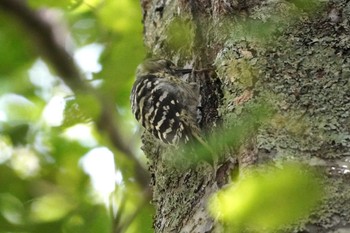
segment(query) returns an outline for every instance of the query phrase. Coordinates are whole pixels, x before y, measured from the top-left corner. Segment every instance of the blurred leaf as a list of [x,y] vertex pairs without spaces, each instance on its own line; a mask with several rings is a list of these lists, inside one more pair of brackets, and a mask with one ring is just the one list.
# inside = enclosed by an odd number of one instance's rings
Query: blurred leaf
[[100,115],[101,106],[94,96],[91,95],[87,95],[81,94],[77,96],[76,97],[76,98],[66,101],[66,106],[64,112],[64,120],[63,127],[69,127],[76,124],[81,123],[87,123],[93,121],[93,119],[97,119]]
[[152,224],[153,224],[153,220],[152,216],[154,216],[154,207],[150,204],[149,204],[142,208],[142,209],[138,215],[137,215],[135,220],[130,227],[130,230],[128,227],[127,233],[132,233],[130,232],[136,233],[140,232],[145,233],[153,233],[154,231]]
[[29,40],[23,38],[28,38],[28,35],[18,27],[17,23],[12,19],[0,15],[0,49],[1,53],[0,60],[0,81],[4,75],[8,75],[15,71],[18,71],[18,69],[24,68],[35,59],[34,54]]
[[172,150],[175,156],[168,156],[166,159],[168,166],[172,166],[177,169],[186,170],[193,166],[195,166],[198,162],[205,161],[212,165],[215,160],[215,157],[222,155],[222,151],[228,148],[235,150],[239,148],[244,143],[254,136],[258,129],[268,122],[273,112],[271,106],[262,101],[257,103],[250,103],[245,106],[245,111],[237,116],[227,119],[226,128],[218,127],[206,138],[200,142],[196,140],[193,140],[189,143],[184,144],[180,149]]
[[14,170],[5,164],[1,165],[0,166],[0,193],[7,193],[10,189],[12,195],[16,195],[16,198],[20,199],[23,203],[23,201],[29,199],[29,191],[28,193],[29,188],[28,188],[30,184],[26,181],[19,178],[14,171]]
[[82,15],[80,14],[77,15],[75,14],[70,15],[71,26],[72,32],[71,30],[72,35],[79,46],[82,46],[88,44],[95,43],[100,40],[101,36],[103,33],[105,29],[98,24],[100,23],[96,20],[96,16],[91,12],[87,12]]
[[142,39],[141,9],[138,1],[134,0],[123,0],[117,1],[111,0],[107,0],[99,12],[99,16],[104,24],[110,31],[109,36],[105,38],[106,46],[101,58],[101,62],[103,66],[103,71],[96,76],[104,80],[102,88],[104,93],[107,95],[113,95],[113,102],[123,106],[129,106],[129,98],[132,82],[133,84],[136,66],[141,62],[145,55],[145,51]]
[[[260,10],[254,13],[251,18],[242,17],[238,17],[234,19],[229,17],[223,18],[220,25],[216,28],[214,28],[212,35],[216,40],[223,40],[225,43],[229,38],[229,41],[252,41],[255,43],[263,43],[270,42],[274,43],[273,38],[291,27],[292,24],[299,22],[301,17],[307,13],[314,13],[322,5],[322,1],[316,0],[289,0],[290,3],[280,4],[273,3],[262,6]],[[265,13],[269,11],[269,15]]]
[[91,206],[84,206],[80,209],[73,215],[69,217],[63,226],[62,233],[97,233],[95,232],[102,233],[110,233],[110,228],[111,224],[110,219],[104,206],[100,205],[95,205]]
[[260,102],[247,104],[244,111],[240,114],[229,118],[225,128],[218,128],[207,137],[205,141],[206,145],[197,142],[187,143],[182,150],[175,150],[176,156],[171,157],[169,162],[174,163],[174,166],[178,168],[186,169],[190,166],[195,164],[199,161],[203,161],[204,160],[210,163],[213,163],[213,155],[220,155],[222,150],[228,147],[233,149],[237,149],[250,138],[254,136],[258,129],[268,122],[273,114],[273,110],[267,102],[261,101]]
[[[1,164],[5,162],[11,157],[12,153],[12,143],[10,137],[4,135],[0,135],[0,164]],[[1,134],[4,134],[1,132],[0,130]]]
[[224,129],[220,129],[216,132],[208,139],[211,146],[215,151],[219,151],[223,146],[228,145],[234,148],[238,148],[245,141],[255,133],[256,133],[258,129],[269,121],[273,113],[273,110],[269,103],[262,100],[257,103],[251,103],[246,105],[244,111],[238,115],[231,117],[228,122],[229,126]]
[[63,226],[63,232],[66,233],[74,232],[75,233],[83,232],[82,230],[86,224],[82,216],[76,214],[71,216],[70,216],[66,222]]
[[[81,16],[82,15],[86,13],[91,11],[92,10],[98,9],[100,6],[100,5],[104,3],[104,0],[83,0],[82,4],[75,5],[77,6],[69,9],[72,9],[72,12],[70,13],[76,14]],[[76,0],[79,2],[82,0]]]
[[46,172],[53,176],[55,181],[60,188],[78,199],[83,195],[86,195],[86,187],[89,183],[88,178],[84,173],[78,166],[80,158],[90,149],[83,146],[78,142],[68,140],[62,136],[58,135],[59,129],[56,130],[50,138],[52,147],[51,153],[55,161],[54,167],[47,166],[48,171]]
[[0,212],[3,217],[9,222],[13,224],[22,224],[24,220],[24,209],[23,205],[20,200],[19,200],[14,196],[8,193],[0,193]]
[[[135,37],[135,33],[131,33],[125,34],[117,41],[106,48],[105,53],[103,53],[101,60],[104,68],[102,72],[97,75],[105,80],[102,87],[103,91],[106,95],[113,95],[113,102],[114,102],[122,106],[129,106],[129,99],[131,87],[133,82],[135,78],[134,76],[137,65],[141,62],[145,54],[143,49],[142,42],[139,38]],[[111,40],[117,40],[117,38],[111,38]]]
[[141,9],[138,1],[134,0],[117,0],[119,1],[111,0],[105,0],[101,6],[99,10],[99,17],[106,28],[109,28],[114,31],[126,33],[124,32],[137,31],[139,30],[137,29],[142,27],[141,22]]
[[28,72],[27,68],[29,68],[25,65],[13,70],[10,73],[2,75],[0,71],[0,95],[17,93],[30,99],[33,101],[36,97],[34,92],[35,88],[32,84],[28,78]]
[[0,110],[4,115],[0,117],[1,117],[5,118],[1,120],[13,125],[27,123],[33,121],[38,118],[39,114],[40,113],[38,108],[33,103],[23,96],[11,93],[10,93],[0,96]]
[[[121,232],[132,233],[144,232],[143,233],[150,232],[148,233],[154,232],[152,225],[152,217],[154,214],[154,207],[145,199],[144,194],[140,189],[135,183],[127,182],[125,189],[120,187],[116,189],[113,195],[115,207],[120,218],[120,222],[119,229]],[[128,225],[122,225],[125,223],[128,223]],[[133,214],[137,213],[137,215]]]
[[290,0],[288,1],[294,4],[300,9],[306,11],[313,11],[317,10],[317,9],[320,5],[321,7],[322,1],[318,0],[307,0],[309,1],[301,0]]
[[185,20],[182,18],[176,18],[176,19],[172,21],[167,30],[167,39],[166,41],[168,46],[171,51],[176,51],[176,53],[180,53],[185,57],[190,55],[192,46],[193,46],[194,40],[194,34],[193,30],[194,26],[192,20]]
[[56,7],[70,9],[78,7],[79,5],[83,3],[84,0],[58,0],[60,1],[52,0],[29,0],[28,3],[31,7],[37,8],[48,7]]
[[81,109],[78,103],[74,100],[71,100],[66,102],[66,107],[64,113],[64,121],[62,127],[66,128],[74,125],[80,123],[87,123],[91,121],[91,118],[85,114],[84,113]]
[[68,197],[63,195],[59,193],[52,193],[39,198],[33,201],[31,205],[31,211],[30,215],[31,219],[35,222],[44,222],[55,221],[62,218],[68,214],[73,208],[73,204],[70,202]]
[[309,169],[301,165],[295,164],[285,164],[282,169],[273,169],[269,168],[254,172],[247,177],[237,183],[232,185],[226,189],[218,192],[210,201],[210,209],[213,215],[218,217],[233,227],[231,229],[238,229],[234,232],[239,232],[247,227],[252,230],[258,232],[269,232],[277,229],[285,225],[291,224],[304,217],[308,216],[320,201],[323,191],[319,178]]
[[11,140],[11,142],[15,145],[25,145],[27,142],[27,133],[29,129],[29,125],[27,124],[23,124],[11,126],[11,125],[6,124],[1,127],[3,127],[0,131],[0,132],[9,136]]
[[15,147],[10,161],[11,166],[13,169],[17,174],[17,175],[23,179],[30,178],[34,177],[38,175],[40,171],[40,161],[37,154],[29,147]]

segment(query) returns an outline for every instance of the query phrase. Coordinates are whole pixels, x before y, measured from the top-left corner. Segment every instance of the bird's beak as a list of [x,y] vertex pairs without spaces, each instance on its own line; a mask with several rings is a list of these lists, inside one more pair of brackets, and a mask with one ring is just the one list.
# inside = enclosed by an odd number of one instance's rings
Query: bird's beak
[[183,74],[187,74],[192,72],[192,69],[175,69],[175,72],[178,73]]

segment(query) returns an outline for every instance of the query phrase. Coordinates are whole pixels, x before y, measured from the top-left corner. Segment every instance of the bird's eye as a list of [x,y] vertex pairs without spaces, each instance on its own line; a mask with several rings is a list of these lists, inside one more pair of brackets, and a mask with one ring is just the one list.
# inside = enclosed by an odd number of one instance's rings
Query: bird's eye
[[175,66],[171,61],[167,60],[166,59],[166,64],[165,64],[167,68],[173,68]]

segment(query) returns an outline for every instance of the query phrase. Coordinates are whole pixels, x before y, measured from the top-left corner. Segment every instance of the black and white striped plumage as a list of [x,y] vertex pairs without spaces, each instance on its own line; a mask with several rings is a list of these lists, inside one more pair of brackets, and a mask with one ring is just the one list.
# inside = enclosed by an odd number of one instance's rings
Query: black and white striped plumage
[[176,144],[181,141],[187,142],[192,137],[197,137],[199,133],[199,129],[197,125],[197,110],[199,103],[199,87],[194,83],[189,83],[183,79],[184,74],[192,72],[190,69],[177,69],[171,61],[156,59],[148,59],[137,67],[136,80],[132,88],[131,97],[132,112],[145,129],[151,133],[157,138],[163,142],[169,144]]

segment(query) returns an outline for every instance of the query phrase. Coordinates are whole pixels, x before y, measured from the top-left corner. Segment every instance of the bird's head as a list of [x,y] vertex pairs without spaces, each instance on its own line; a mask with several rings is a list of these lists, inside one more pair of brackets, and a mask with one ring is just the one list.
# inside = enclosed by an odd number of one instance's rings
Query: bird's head
[[178,69],[171,61],[164,59],[147,59],[137,67],[136,72],[137,77],[140,77],[145,75],[159,73],[178,74],[182,74],[191,73],[193,69]]

